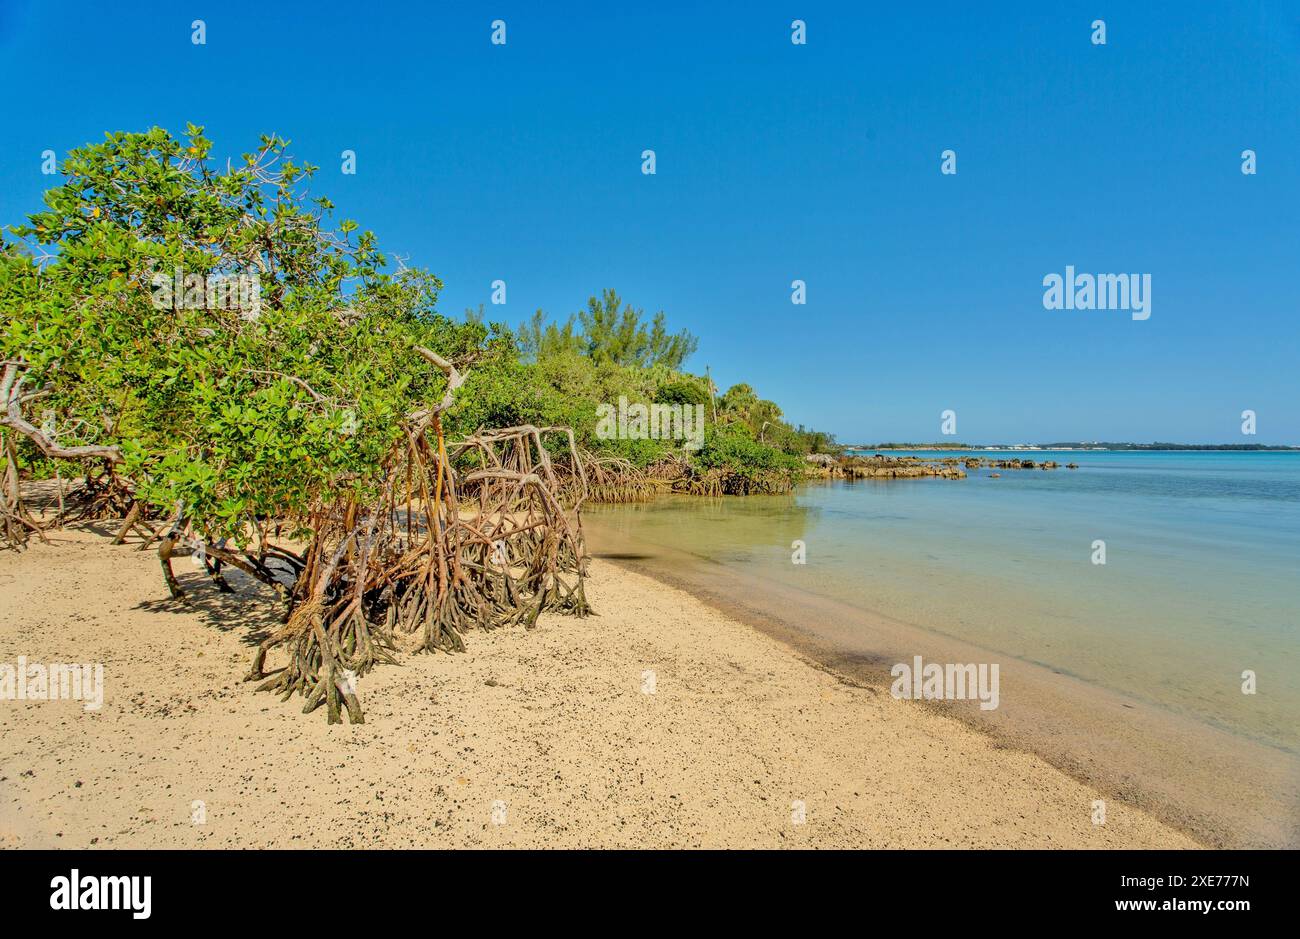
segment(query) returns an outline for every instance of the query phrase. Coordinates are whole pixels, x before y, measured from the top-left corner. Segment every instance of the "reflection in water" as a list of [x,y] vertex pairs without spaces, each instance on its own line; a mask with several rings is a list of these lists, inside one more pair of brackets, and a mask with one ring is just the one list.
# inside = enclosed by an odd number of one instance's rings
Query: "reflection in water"
[[[806,540],[808,528],[822,509],[807,504],[796,493],[744,497],[719,497],[715,498],[669,495],[652,502],[617,505],[596,505],[584,510],[587,516],[596,520],[599,529],[650,544],[656,544],[695,555],[698,559],[746,564],[762,560],[790,562],[793,541]],[[648,554],[637,557],[633,553],[622,560],[649,560],[658,555]],[[610,553],[610,559],[620,559],[617,553]]]

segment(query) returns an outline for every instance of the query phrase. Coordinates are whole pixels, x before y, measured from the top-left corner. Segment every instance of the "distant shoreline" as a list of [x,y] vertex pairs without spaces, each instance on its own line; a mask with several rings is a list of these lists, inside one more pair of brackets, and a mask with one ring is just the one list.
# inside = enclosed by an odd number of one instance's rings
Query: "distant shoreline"
[[845,452],[929,451],[974,452],[1200,452],[1280,453],[1300,452],[1300,447],[1290,446],[1222,445],[1160,445],[1117,444],[1101,446],[1056,444],[1050,445],[947,445],[930,443],[926,444],[854,445],[844,445]]

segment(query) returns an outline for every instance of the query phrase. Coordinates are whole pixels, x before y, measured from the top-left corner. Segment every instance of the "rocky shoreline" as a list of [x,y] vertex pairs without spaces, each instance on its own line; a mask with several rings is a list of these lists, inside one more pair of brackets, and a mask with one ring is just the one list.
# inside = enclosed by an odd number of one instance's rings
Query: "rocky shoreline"
[[[884,479],[933,477],[949,479],[964,479],[968,475],[966,470],[984,468],[1004,470],[1055,470],[1063,465],[1054,460],[1038,461],[1018,458],[1002,459],[966,456],[957,457],[925,458],[910,456],[890,456],[877,453],[869,457],[853,456],[835,457],[828,454],[813,454],[808,457],[807,475],[814,478]],[[1069,469],[1078,469],[1077,464],[1069,463],[1064,466]]]

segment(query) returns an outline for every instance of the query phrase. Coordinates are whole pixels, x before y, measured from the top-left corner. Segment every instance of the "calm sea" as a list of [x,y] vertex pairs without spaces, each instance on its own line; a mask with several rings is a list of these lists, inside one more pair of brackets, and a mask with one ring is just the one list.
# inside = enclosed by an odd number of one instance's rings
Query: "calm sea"
[[[646,505],[591,507],[595,527],[710,564],[720,591],[725,592],[728,570],[790,589],[792,605],[799,595],[822,597],[1031,663],[1284,751],[1300,753],[1300,453],[1038,451],[1017,456],[1079,463],[1078,470],[969,470],[970,478],[809,483],[790,496],[710,499],[668,497]],[[1256,673],[1257,694],[1242,694],[1243,671]],[[795,541],[805,544],[806,564],[791,563]],[[1105,543],[1105,564],[1096,564],[1096,541]]]

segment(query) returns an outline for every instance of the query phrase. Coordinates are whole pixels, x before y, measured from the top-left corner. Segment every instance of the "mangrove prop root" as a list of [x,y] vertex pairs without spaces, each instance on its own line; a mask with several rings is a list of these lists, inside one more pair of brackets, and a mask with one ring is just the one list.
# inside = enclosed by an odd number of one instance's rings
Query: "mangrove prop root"
[[[525,426],[479,432],[460,442],[449,456],[437,411],[420,415],[388,459],[379,496],[365,505],[351,497],[316,507],[305,525],[315,534],[303,555],[280,554],[296,577],[288,598],[293,610],[284,625],[258,646],[247,679],[287,700],[296,694],[304,698],[304,713],[326,707],[328,723],[364,722],[356,682],[378,664],[397,664],[397,651],[460,652],[470,631],[509,625],[534,626],[543,610],[583,616],[590,612],[583,584],[588,558],[581,522],[581,505],[590,496],[584,464],[568,429]],[[282,669],[266,674],[267,656],[274,651],[288,660]],[[238,555],[208,553],[209,557],[238,564]]]
[[31,513],[23,499],[20,484],[16,443],[12,434],[0,429],[0,456],[4,464],[3,478],[0,482],[0,546],[20,549],[26,546],[30,534],[35,533],[42,541],[46,541],[43,527]]
[[73,488],[58,516],[58,522],[93,521],[112,519],[123,519],[123,526],[118,535],[123,538],[132,526],[138,528],[147,517],[147,507],[137,502],[132,485],[114,470],[114,464],[106,463],[102,472],[97,474],[88,469],[80,485]]
[[[590,500],[599,503],[622,503],[648,501],[654,498],[665,484],[663,480],[641,470],[628,460],[614,457],[597,457],[584,450],[582,457],[588,479]],[[566,495],[570,487],[578,484],[575,477],[569,473],[565,488]]]

